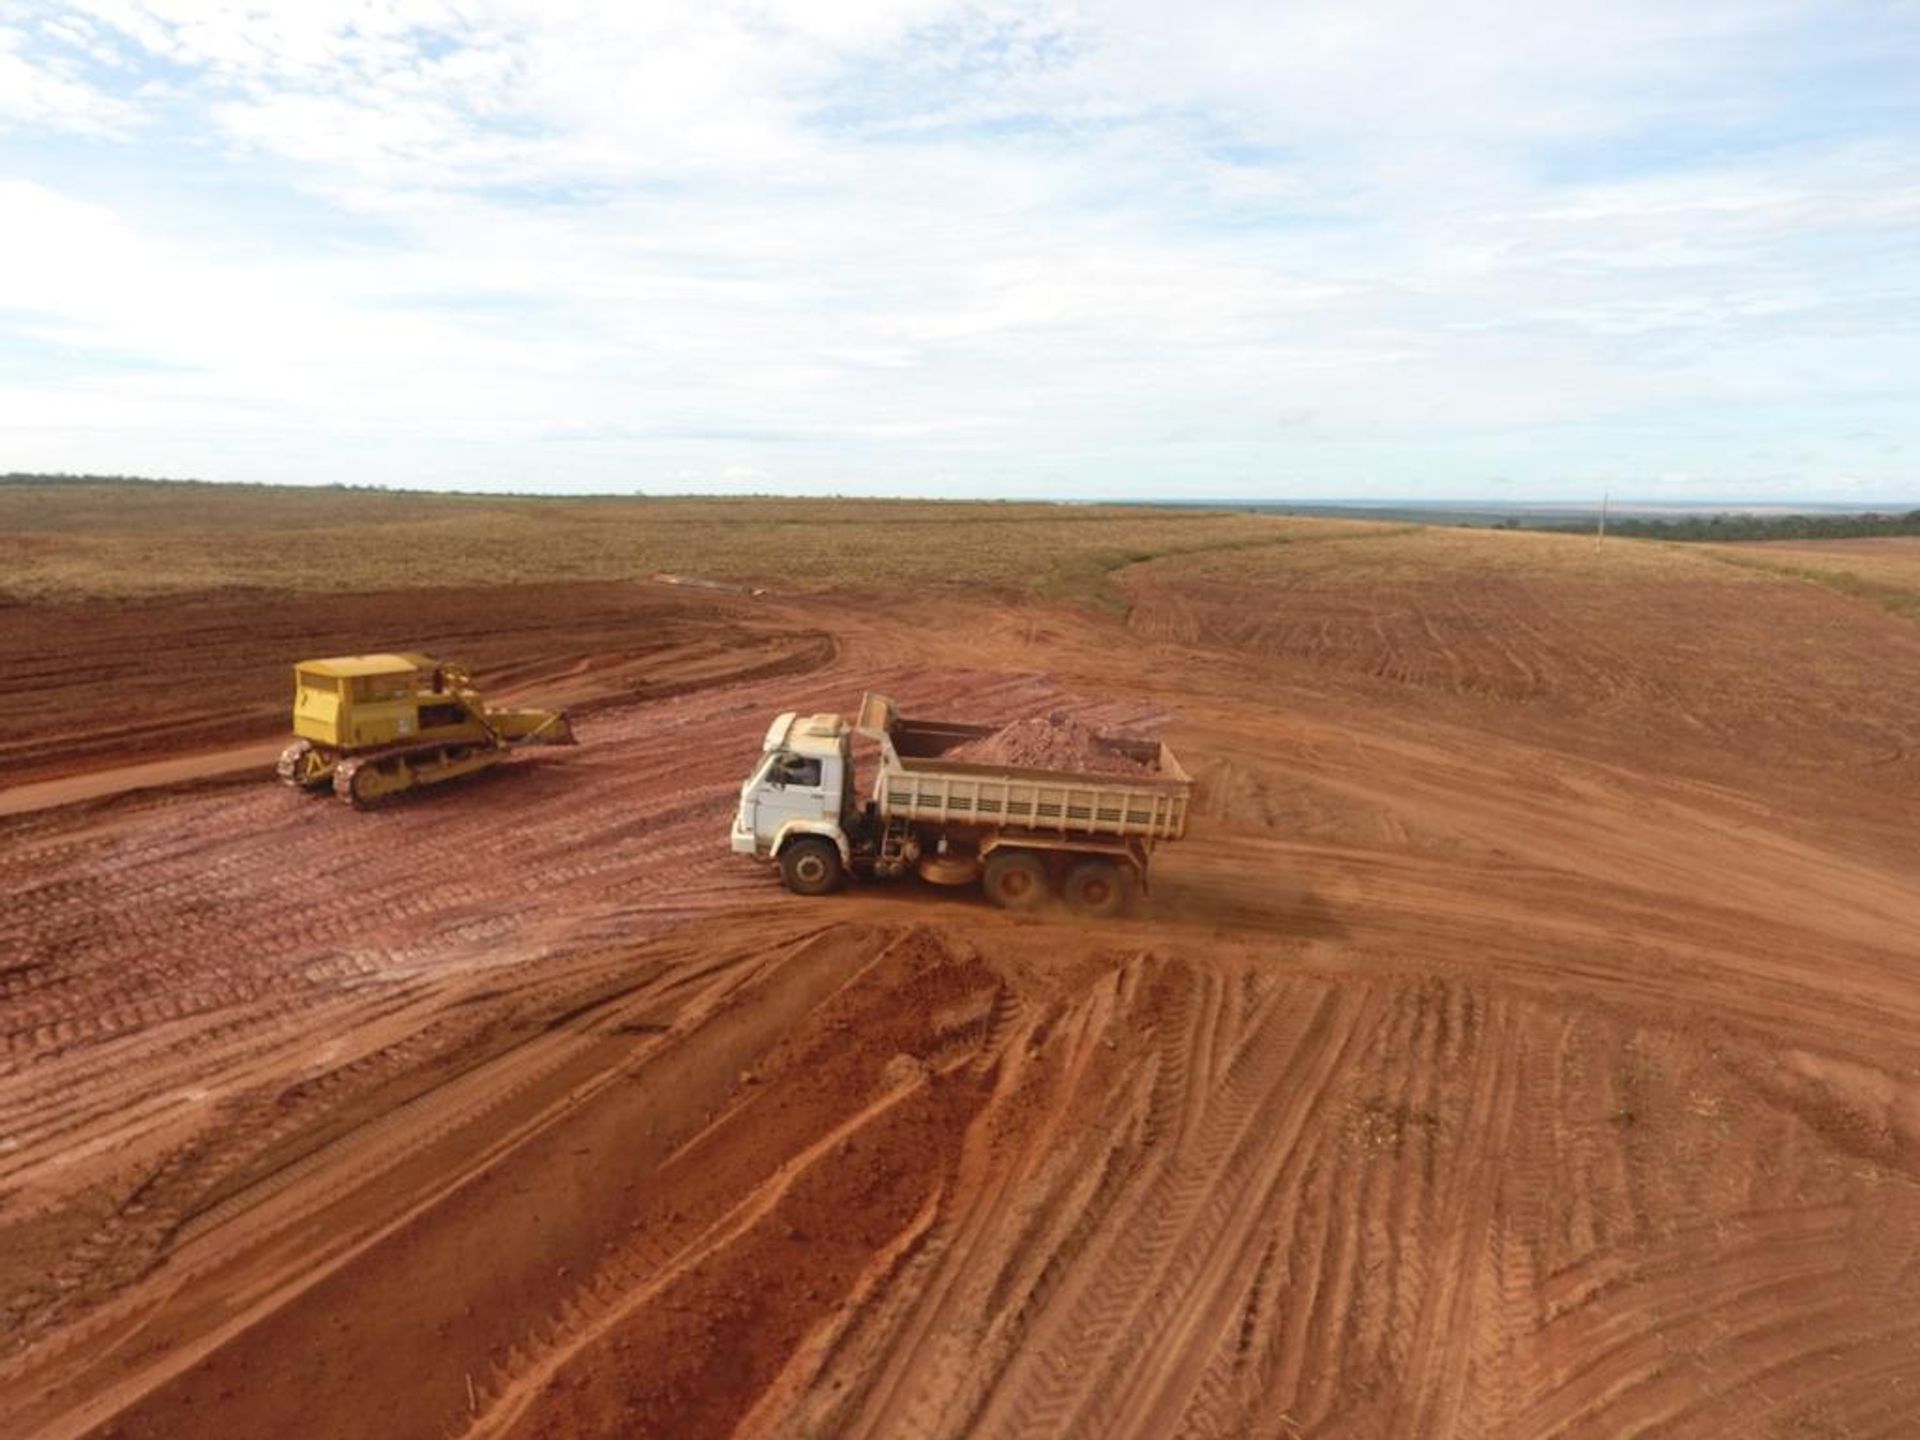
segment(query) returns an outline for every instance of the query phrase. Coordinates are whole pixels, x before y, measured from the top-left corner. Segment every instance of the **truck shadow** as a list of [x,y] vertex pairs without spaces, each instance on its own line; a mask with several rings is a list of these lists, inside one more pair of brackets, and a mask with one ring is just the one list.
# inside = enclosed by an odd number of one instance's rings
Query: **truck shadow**
[[1257,877],[1241,872],[1215,874],[1200,869],[1182,873],[1166,868],[1156,878],[1151,896],[1136,902],[1136,916],[1168,923],[1300,938],[1331,938],[1346,934],[1346,928],[1331,909],[1301,876],[1282,872]]
[[1004,916],[1009,913],[992,905],[976,885],[940,886],[909,875],[891,881],[849,882],[834,893],[841,896],[856,896],[863,902],[886,908],[896,907],[921,914],[943,911],[981,916]]
[[840,892],[884,912],[898,911],[903,919],[940,917],[948,921],[1068,923],[1089,931],[1145,924],[1299,938],[1328,938],[1346,933],[1330,908],[1297,876],[1276,876],[1268,883],[1252,886],[1245,875],[1216,876],[1197,870],[1191,874],[1157,875],[1150,893],[1134,895],[1128,908],[1119,917],[1088,917],[1055,898],[1029,911],[1007,911],[994,906],[976,886],[942,887],[910,876],[893,883],[850,886]]

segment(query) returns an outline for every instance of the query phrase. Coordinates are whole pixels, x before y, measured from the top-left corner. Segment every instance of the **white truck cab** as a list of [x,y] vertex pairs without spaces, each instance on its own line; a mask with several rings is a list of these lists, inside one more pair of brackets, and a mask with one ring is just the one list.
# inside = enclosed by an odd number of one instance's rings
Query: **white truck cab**
[[[742,788],[731,835],[731,850],[764,859],[778,857],[790,886],[805,890],[830,888],[853,860],[845,821],[852,803],[852,773],[848,726],[841,715],[785,712],[777,717],[767,731],[760,760]],[[835,856],[821,853],[830,844]],[[813,844],[798,843],[811,836]]]

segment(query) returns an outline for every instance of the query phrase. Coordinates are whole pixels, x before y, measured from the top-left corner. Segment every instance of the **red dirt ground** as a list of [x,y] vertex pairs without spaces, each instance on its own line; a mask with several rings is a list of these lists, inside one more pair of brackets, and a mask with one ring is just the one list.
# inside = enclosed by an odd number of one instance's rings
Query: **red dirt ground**
[[[1920,849],[1914,826],[1920,630],[1863,603],[1787,581],[1626,593],[1547,580],[1226,584],[1154,564],[1129,576],[1130,626],[1066,611],[807,605],[613,587],[449,599],[516,631],[487,652],[476,629],[415,635],[532,694],[617,676],[578,728],[582,742],[365,815],[258,782],[145,791],[0,819],[0,1314],[0,1410],[18,1436],[647,1436],[1892,1437],[1920,1433]],[[850,708],[871,687],[913,713],[1001,722],[1058,708],[1099,730],[1162,730],[1200,783],[1195,833],[1159,857],[1153,896],[1125,921],[1013,916],[914,883],[798,901],[724,846],[730,800],[774,711]],[[220,602],[70,618],[42,679],[104,701],[112,654],[169,737],[199,737],[224,703],[269,706],[284,652],[400,643],[380,626],[319,628],[324,606],[254,601],[258,679],[219,690]],[[5,698],[9,743],[55,764],[23,688]],[[101,720],[87,764],[136,760]]]

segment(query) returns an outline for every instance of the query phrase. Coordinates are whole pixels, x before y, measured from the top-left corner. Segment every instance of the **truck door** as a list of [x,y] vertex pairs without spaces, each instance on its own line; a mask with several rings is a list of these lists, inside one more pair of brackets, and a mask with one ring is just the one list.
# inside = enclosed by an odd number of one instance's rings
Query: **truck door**
[[776,756],[757,792],[754,825],[755,834],[769,844],[788,821],[799,820],[839,822],[840,807],[838,766],[816,758],[786,752]]

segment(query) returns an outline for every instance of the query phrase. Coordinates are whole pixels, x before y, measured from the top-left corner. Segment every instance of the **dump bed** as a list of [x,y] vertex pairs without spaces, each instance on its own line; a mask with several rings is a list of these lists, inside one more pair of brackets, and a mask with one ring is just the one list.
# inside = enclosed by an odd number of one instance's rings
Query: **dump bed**
[[1185,834],[1192,782],[1169,748],[1160,742],[1115,740],[1106,743],[1150,766],[1139,775],[1011,767],[944,759],[947,750],[995,733],[997,727],[903,718],[888,698],[870,693],[862,701],[858,732],[880,742],[881,755],[874,796],[881,816],[945,825],[1020,829],[1058,834],[1140,839],[1150,842],[1180,839]]

